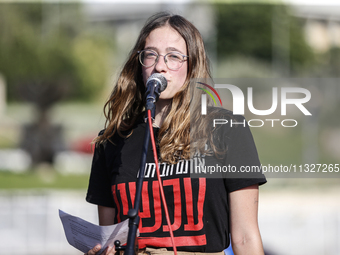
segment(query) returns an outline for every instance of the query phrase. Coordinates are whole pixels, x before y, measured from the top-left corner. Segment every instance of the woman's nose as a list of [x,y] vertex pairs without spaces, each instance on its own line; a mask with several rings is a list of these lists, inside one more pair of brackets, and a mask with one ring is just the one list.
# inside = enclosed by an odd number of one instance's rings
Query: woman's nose
[[168,70],[165,60],[164,56],[160,55],[156,64],[155,65],[155,69],[159,72],[163,72]]

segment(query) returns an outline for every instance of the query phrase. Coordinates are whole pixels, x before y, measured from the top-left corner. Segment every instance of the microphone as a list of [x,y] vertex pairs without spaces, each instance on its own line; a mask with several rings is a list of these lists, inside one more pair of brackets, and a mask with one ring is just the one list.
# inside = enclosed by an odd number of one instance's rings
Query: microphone
[[161,92],[165,90],[167,86],[167,81],[165,77],[162,74],[158,73],[154,73],[147,79],[146,86],[146,110],[154,110],[155,107],[155,103],[158,99],[161,93]]

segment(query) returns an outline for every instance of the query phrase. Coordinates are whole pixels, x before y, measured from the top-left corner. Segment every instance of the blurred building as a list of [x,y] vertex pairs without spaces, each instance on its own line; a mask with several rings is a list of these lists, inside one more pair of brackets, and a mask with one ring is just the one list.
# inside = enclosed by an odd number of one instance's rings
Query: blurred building
[[317,52],[321,53],[326,51],[333,47],[340,47],[340,6],[311,6],[301,5],[299,6],[294,6],[294,11],[293,15],[303,19],[304,23],[305,37],[310,46]]
[[163,11],[181,15],[185,17],[195,25],[201,33],[210,54],[210,59],[214,60],[215,45],[213,41],[215,37],[215,33],[214,12],[211,5],[200,3],[194,3],[194,1],[174,1],[174,3],[142,3],[136,4],[128,3],[124,4],[120,3],[86,3],[84,8],[88,21],[89,25],[95,27],[100,24],[110,26],[115,36],[116,48],[119,49],[117,53],[114,57],[120,64],[116,67],[120,69],[121,65],[126,59],[129,52],[132,48],[142,27],[150,16]]

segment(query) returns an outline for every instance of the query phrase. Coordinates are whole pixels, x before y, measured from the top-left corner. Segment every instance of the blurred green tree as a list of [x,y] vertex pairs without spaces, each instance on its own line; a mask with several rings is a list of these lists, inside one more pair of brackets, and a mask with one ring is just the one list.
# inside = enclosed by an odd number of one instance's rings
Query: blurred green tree
[[[290,71],[294,73],[312,64],[314,60],[314,55],[312,51],[305,41],[303,34],[302,26],[299,19],[291,15],[289,7],[284,5],[266,4],[220,4],[215,4],[217,36],[217,44],[218,60],[220,61],[226,58],[235,56],[236,55],[247,56],[267,62],[271,63],[274,57],[273,54],[273,45],[275,42],[283,47],[286,47]],[[288,31],[273,31],[273,21],[278,23],[277,29],[283,29]],[[288,41],[287,45],[281,45],[284,40]],[[287,38],[274,38],[282,35]]]
[[45,84],[49,84],[50,93],[54,93],[53,86],[59,91],[63,89],[63,97],[67,96],[71,99],[87,101],[95,98],[104,86],[108,75],[107,60],[110,45],[108,41],[97,35],[95,36],[87,31],[82,11],[81,4],[77,3],[60,4],[46,3],[0,3],[0,71],[5,76],[8,86],[8,96],[9,100],[32,99],[21,92],[23,86],[29,86],[31,92],[44,88]]
[[63,137],[63,126],[51,123],[49,110],[59,101],[64,98],[81,101],[89,101],[95,99],[105,85],[108,74],[108,64],[109,50],[112,46],[107,39],[87,28],[83,15],[81,5],[77,3],[60,4],[46,3],[0,3],[0,72],[4,75],[8,85],[8,99],[13,100],[23,100],[31,102],[36,108],[34,119],[31,123],[23,125],[20,147],[26,150],[32,158],[32,167],[43,162],[53,163],[55,154],[66,149]]
[[319,70],[314,70],[319,72],[321,76],[335,77],[339,77],[340,73],[340,47],[335,47],[333,46],[326,52],[320,55],[320,65]]

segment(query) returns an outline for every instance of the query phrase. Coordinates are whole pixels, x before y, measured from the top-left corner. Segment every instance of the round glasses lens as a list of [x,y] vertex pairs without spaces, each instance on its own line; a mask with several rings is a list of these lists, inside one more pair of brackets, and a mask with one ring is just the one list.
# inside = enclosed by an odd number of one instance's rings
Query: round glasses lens
[[141,62],[144,66],[149,67],[155,64],[156,61],[158,56],[157,53],[153,52],[154,51],[144,50],[146,51],[142,51],[140,57]]
[[169,69],[177,70],[178,69],[182,66],[184,61],[184,57],[180,54],[175,52],[171,52],[166,55],[166,62]]

